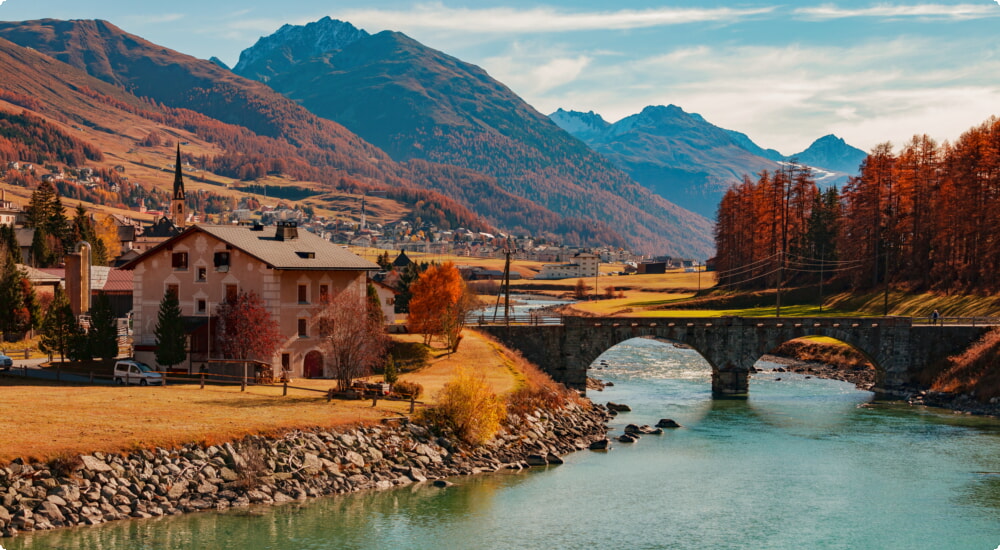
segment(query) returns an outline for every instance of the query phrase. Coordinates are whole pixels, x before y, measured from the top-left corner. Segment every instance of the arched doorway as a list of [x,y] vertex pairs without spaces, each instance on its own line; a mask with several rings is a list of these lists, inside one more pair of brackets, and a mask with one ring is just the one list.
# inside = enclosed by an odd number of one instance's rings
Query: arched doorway
[[303,366],[303,376],[306,378],[318,378],[323,376],[323,355],[318,351],[314,350],[309,352],[305,356]]

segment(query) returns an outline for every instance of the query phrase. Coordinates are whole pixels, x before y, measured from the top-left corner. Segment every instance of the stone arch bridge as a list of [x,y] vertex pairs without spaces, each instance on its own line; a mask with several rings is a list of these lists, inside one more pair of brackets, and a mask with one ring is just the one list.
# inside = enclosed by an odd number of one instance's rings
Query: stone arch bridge
[[972,323],[937,326],[916,324],[908,317],[820,318],[755,318],[733,317],[703,318],[641,318],[564,316],[560,322],[544,324],[484,324],[474,328],[491,335],[541,367],[556,380],[576,389],[585,389],[588,366],[607,349],[632,338],[649,338],[682,343],[699,352],[712,367],[712,388],[715,395],[729,396],[747,395],[750,369],[759,358],[786,341],[809,336],[827,336],[846,343],[867,356],[876,367],[876,392],[890,392],[914,386],[920,369],[966,349],[989,329],[988,325]]

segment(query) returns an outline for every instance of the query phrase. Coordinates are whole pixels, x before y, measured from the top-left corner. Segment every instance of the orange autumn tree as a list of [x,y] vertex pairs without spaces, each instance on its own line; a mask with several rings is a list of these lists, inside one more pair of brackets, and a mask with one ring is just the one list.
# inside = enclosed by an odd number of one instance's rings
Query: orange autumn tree
[[459,272],[451,261],[440,265],[433,265],[421,274],[411,287],[412,297],[410,301],[409,325],[411,330],[424,334],[424,344],[428,346],[435,335],[444,337],[449,349],[453,350],[457,347],[466,314],[477,306],[477,300],[467,287]]

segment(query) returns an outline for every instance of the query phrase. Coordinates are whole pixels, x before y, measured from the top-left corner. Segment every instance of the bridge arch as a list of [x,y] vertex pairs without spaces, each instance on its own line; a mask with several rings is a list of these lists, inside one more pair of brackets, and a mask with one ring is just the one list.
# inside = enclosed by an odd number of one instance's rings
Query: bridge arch
[[[876,368],[876,387],[885,379],[885,369],[880,365],[892,361],[893,347],[884,345],[879,323],[884,319],[871,320],[862,328],[862,322],[856,319],[842,322],[829,319],[760,319],[733,317],[677,319],[637,318],[612,318],[598,319],[578,317],[567,317],[564,322],[568,330],[567,343],[578,349],[576,359],[588,365],[606,350],[631,338],[644,337],[680,342],[698,351],[712,367],[713,391],[720,395],[745,395],[748,390],[748,378],[754,364],[763,356],[785,342],[808,336],[826,336],[848,344],[869,358]],[[569,342],[575,336],[580,340],[575,346]]]

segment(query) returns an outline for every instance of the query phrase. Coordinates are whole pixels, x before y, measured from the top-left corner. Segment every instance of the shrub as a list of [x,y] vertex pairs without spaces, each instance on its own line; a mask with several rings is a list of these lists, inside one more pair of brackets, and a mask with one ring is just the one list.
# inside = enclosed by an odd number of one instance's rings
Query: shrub
[[463,368],[459,368],[451,381],[444,386],[439,396],[436,411],[438,419],[452,429],[458,438],[471,445],[481,445],[489,441],[500,429],[502,421],[506,418],[506,406],[501,398],[496,395],[482,377],[470,374]]
[[240,464],[235,468],[237,476],[236,484],[246,490],[250,490],[255,489],[261,485],[261,476],[265,474],[267,470],[267,461],[264,449],[257,443],[247,443],[240,448],[238,452],[242,460],[242,464]]
[[82,458],[78,455],[74,455],[66,453],[62,453],[53,458],[47,463],[53,477],[69,477],[83,466]]
[[415,399],[419,399],[423,391],[423,387],[419,384],[414,382],[403,380],[399,380],[393,384],[392,392],[400,396],[408,398],[411,396]]

